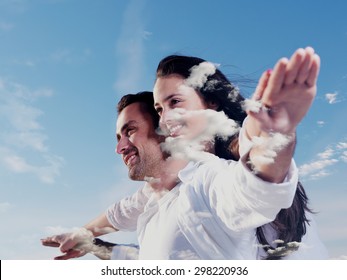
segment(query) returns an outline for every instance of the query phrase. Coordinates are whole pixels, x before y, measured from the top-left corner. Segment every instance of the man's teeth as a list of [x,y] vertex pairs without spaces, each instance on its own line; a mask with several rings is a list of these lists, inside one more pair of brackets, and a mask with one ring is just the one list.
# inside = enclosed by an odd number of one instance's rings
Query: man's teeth
[[129,165],[129,163],[130,163],[132,159],[136,157],[137,156],[133,155],[129,157],[127,161],[127,165]]

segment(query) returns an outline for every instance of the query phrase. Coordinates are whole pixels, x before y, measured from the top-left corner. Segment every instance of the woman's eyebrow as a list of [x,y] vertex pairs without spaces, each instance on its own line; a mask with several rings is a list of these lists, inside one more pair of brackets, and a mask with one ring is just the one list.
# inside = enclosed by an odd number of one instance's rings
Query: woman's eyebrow
[[[177,93],[173,93],[175,94],[171,94],[164,99],[163,102],[165,102],[171,99],[172,98],[177,96],[181,96],[181,94]],[[159,106],[159,104],[157,101],[154,105],[154,107]]]

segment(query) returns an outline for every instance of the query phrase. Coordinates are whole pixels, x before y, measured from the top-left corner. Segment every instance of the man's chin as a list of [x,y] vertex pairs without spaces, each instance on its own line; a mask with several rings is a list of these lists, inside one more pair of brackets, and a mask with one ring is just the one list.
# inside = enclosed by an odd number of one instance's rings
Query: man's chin
[[131,180],[138,181],[144,181],[144,177],[143,174],[140,174],[134,170],[129,170],[129,171],[128,175]]

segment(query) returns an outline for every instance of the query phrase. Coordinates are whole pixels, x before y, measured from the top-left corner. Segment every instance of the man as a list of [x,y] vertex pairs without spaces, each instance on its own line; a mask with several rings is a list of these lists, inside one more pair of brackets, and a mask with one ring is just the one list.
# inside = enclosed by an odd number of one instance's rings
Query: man
[[[150,181],[151,187],[146,185],[132,196],[122,200],[111,209],[120,210],[116,213],[122,213],[122,219],[123,223],[115,227],[116,217],[112,217],[112,225],[104,213],[84,226],[84,227],[76,232],[57,235],[50,237],[41,240],[43,245],[48,246],[59,247],[64,254],[54,259],[67,259],[79,257],[91,252],[102,258],[109,258],[109,255],[103,256],[104,251],[103,244],[110,248],[112,244],[105,244],[99,239],[94,240],[93,237],[97,237],[103,234],[120,230],[124,227],[128,230],[136,228],[136,219],[133,218],[139,215],[143,210],[144,204],[143,197],[149,196],[156,189],[159,194],[161,190],[171,188],[176,185],[176,174],[182,167],[178,165],[174,166],[170,161],[166,161],[159,145],[163,138],[155,132],[159,121],[159,118],[154,109],[153,104],[153,94],[150,92],[141,92],[135,95],[130,94],[123,97],[118,105],[117,136],[118,142],[117,149],[117,153],[121,154],[124,162],[129,170],[128,174],[130,179],[138,181]],[[106,247],[106,253],[110,252]],[[129,220],[125,218],[129,216]]]

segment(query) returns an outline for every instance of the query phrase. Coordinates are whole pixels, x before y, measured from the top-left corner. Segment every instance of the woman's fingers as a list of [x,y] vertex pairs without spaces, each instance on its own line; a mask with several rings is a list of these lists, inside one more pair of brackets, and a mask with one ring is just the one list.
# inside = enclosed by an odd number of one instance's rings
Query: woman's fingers
[[288,63],[287,67],[286,74],[284,82],[285,85],[289,85],[295,82],[297,78],[298,73],[301,65],[305,57],[306,53],[304,49],[300,48],[293,54]]
[[284,82],[288,60],[287,58],[281,58],[277,63],[274,68],[274,69],[271,74],[268,82],[267,87],[262,97],[262,103],[266,106],[267,106],[271,107],[281,89],[282,89]]
[[308,76],[306,82],[307,86],[311,87],[315,85],[317,82],[318,77],[320,68],[320,57],[316,54],[314,54],[313,59],[313,60],[309,75]]
[[268,81],[272,71],[270,68],[269,70],[268,70],[264,72],[259,80],[258,84],[255,90],[253,97],[254,100],[259,100],[262,98],[265,88],[267,87]]
[[309,75],[313,60],[314,52],[313,48],[309,47],[308,46],[305,50],[305,56],[303,61],[302,62],[298,72],[297,76],[295,80],[296,83],[301,84],[305,83]]

